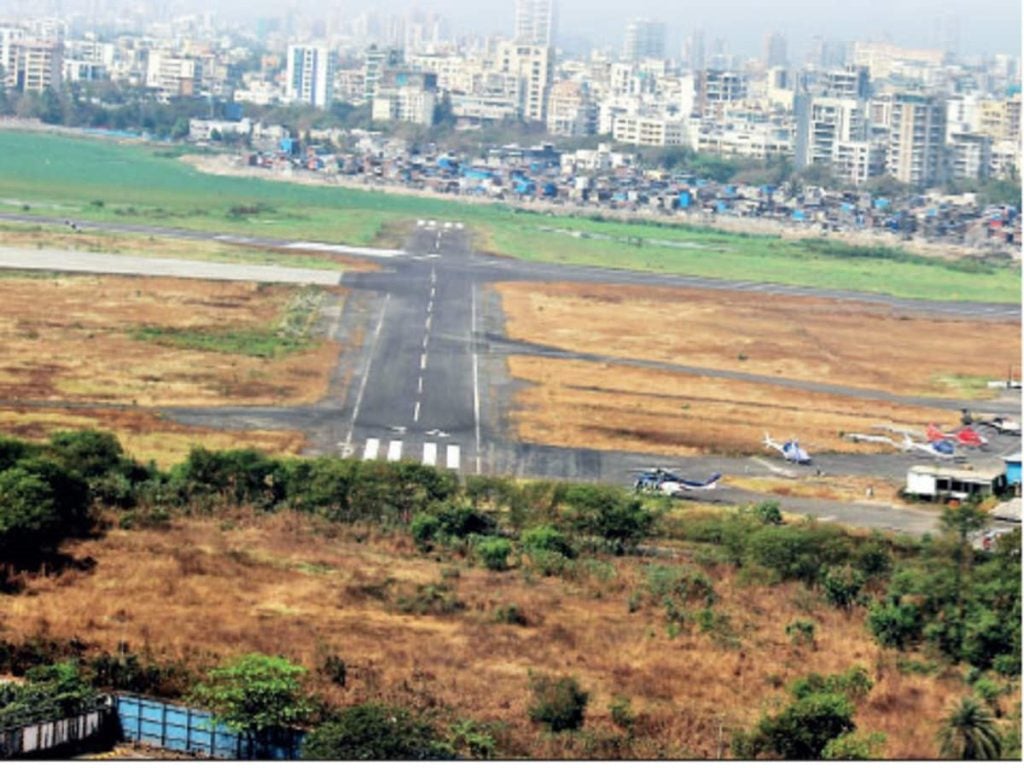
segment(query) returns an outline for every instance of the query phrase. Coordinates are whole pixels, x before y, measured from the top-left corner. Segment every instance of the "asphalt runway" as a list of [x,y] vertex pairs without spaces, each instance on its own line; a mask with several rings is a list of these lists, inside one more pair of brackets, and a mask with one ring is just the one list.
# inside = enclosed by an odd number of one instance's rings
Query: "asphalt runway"
[[[861,301],[889,306],[894,313],[953,314],[977,319],[1020,320],[1019,306],[906,300],[880,295],[525,262],[473,253],[467,230],[458,221],[418,221],[404,250],[347,249],[343,246],[195,232],[138,225],[78,222],[81,226],[170,236],[211,237],[256,246],[330,250],[373,259],[382,267],[376,272],[345,272],[340,283],[350,290],[341,315],[328,325],[344,349],[327,398],[316,405],[291,408],[163,408],[160,412],[183,423],[226,428],[300,429],[309,436],[313,452],[371,460],[408,460],[467,473],[493,473],[524,477],[579,479],[629,485],[636,467],[674,466],[696,481],[720,471],[727,477],[717,489],[693,497],[726,504],[746,503],[767,497],[728,486],[729,475],[790,477],[844,475],[901,480],[911,465],[931,463],[928,456],[911,454],[815,455],[812,467],[794,467],[770,452],[748,457],[705,456],[692,459],[526,444],[509,439],[508,406],[518,384],[509,378],[504,360],[511,353],[596,360],[756,381],[807,390],[956,409],[967,407],[984,412],[1020,414],[1020,391],[983,403],[895,396],[883,392],[633,360],[581,354],[508,340],[496,298],[486,286],[505,280],[571,281],[690,287]],[[869,501],[855,503],[779,497],[783,509],[856,525],[922,533],[937,527],[938,513],[926,508],[891,507]],[[1020,437],[991,435],[992,451],[971,456],[971,461],[998,462],[1000,455],[1020,449]],[[124,257],[87,254],[98,271]],[[179,268],[198,276],[211,267],[209,262],[187,262]],[[258,279],[248,265],[220,265],[239,270],[235,279]],[[137,274],[150,274],[148,264],[167,263],[166,259],[139,259]],[[0,219],[40,222],[40,218],[3,214]],[[337,273],[301,269],[326,275],[337,285]],[[44,268],[60,272],[59,263]]]

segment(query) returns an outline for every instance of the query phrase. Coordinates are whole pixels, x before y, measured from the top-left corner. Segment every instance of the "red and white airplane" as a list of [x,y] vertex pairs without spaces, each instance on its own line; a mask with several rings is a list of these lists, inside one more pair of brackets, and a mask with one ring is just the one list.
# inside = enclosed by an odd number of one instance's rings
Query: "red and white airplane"
[[926,430],[927,439],[931,442],[946,440],[951,441],[958,445],[973,448],[985,448],[988,444],[988,440],[981,435],[975,430],[969,426],[964,426],[957,430],[948,433],[941,430],[934,424],[929,424]]

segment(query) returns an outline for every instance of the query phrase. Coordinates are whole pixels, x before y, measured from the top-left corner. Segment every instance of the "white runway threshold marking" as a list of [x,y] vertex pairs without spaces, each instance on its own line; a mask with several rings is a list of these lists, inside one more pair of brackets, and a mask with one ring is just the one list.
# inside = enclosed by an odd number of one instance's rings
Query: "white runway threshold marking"
[[363,461],[376,460],[379,449],[380,441],[376,438],[369,438],[366,442],[363,453]]
[[448,445],[446,449],[446,469],[460,469],[460,447],[457,445]]
[[390,440],[387,453],[387,461],[392,462],[398,461],[401,457],[402,447],[402,441],[396,440]]
[[437,443],[428,442],[423,444],[423,459],[422,463],[427,466],[435,467],[437,460]]

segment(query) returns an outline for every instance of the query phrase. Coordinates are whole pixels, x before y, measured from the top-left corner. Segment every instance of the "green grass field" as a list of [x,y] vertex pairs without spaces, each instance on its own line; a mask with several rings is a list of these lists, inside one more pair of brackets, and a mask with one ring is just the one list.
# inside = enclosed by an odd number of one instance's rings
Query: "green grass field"
[[395,229],[415,218],[458,219],[473,227],[478,246],[495,254],[537,260],[885,293],[903,297],[1020,303],[1020,269],[990,265],[973,271],[912,256],[896,249],[861,249],[837,246],[825,241],[795,242],[767,236],[735,234],[688,226],[598,221],[589,218],[517,212],[504,205],[485,206],[375,192],[206,175],[176,159],[180,152],[163,148],[22,132],[0,132],[0,210],[25,210],[43,215],[73,215],[92,220],[145,222],[201,230],[368,245],[395,238]]

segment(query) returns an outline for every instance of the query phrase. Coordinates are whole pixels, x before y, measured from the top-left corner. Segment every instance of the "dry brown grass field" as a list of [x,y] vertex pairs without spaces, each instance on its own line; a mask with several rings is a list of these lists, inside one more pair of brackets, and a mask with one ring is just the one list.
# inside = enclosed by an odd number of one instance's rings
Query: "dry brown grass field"
[[184,425],[142,409],[67,409],[28,408],[16,406],[0,406],[0,433],[28,440],[45,441],[56,431],[69,430],[100,429],[115,432],[126,454],[144,462],[153,461],[165,471],[185,459],[192,447],[200,445],[211,450],[222,450],[238,448],[253,448],[275,455],[298,455],[306,445],[306,437],[300,431],[254,430],[213,430]]
[[[526,716],[528,671],[576,675],[591,695],[586,724],[591,731],[614,731],[607,707],[615,694],[628,696],[639,719],[635,757],[715,757],[732,730],[751,726],[763,712],[786,700],[785,685],[807,672],[836,673],[862,663],[877,682],[855,717],[860,732],[883,731],[889,736],[885,752],[889,758],[936,757],[935,724],[948,705],[968,691],[958,670],[913,675],[899,670],[894,652],[880,650],[869,635],[861,607],[847,613],[827,607],[817,595],[792,582],[772,587],[742,584],[730,565],[703,566],[718,594],[715,613],[729,617],[725,633],[704,633],[690,624],[674,639],[668,636],[663,608],[650,603],[630,612],[627,599],[642,581],[642,559],[606,558],[570,578],[528,576],[521,570],[496,573],[445,558],[420,554],[407,536],[335,525],[287,512],[265,517],[237,510],[218,519],[176,519],[170,531],[111,529],[104,538],[75,544],[68,549],[77,558],[94,558],[94,569],[31,578],[21,593],[4,597],[4,633],[8,641],[43,633],[56,637],[76,637],[111,651],[122,641],[161,657],[203,665],[246,651],[286,655],[315,670],[326,652],[338,653],[349,667],[349,684],[343,690],[320,679],[317,690],[339,706],[374,698],[460,717],[506,722],[513,742],[536,759],[583,755],[570,739],[544,737]],[[396,612],[394,598],[420,585],[445,581],[466,607],[448,615],[412,615]],[[784,628],[799,617],[818,625],[815,647],[793,645]],[[515,603],[531,621],[525,628],[494,622],[496,607]]]
[[880,452],[886,447],[875,444],[854,444],[843,439],[842,432],[873,432],[873,425],[884,423],[922,424],[950,419],[949,411],[912,407],[878,401],[807,392],[786,387],[683,374],[636,367],[513,355],[508,362],[511,376],[530,385],[516,393],[511,420],[521,440],[548,444],[687,456],[705,453],[747,453],[760,451],[765,430],[778,439],[796,435],[811,451]]
[[261,328],[275,325],[298,289],[291,287],[165,278],[139,278],[98,276],[8,277],[0,281],[0,304],[5,310],[0,320],[0,399],[11,399],[133,404],[143,406],[243,404],[286,404],[315,402],[325,393],[329,374],[338,353],[338,344],[321,340],[294,354],[269,358],[183,348],[134,337],[135,330],[148,326],[191,331]]
[[181,460],[195,443],[211,448],[254,447],[273,453],[298,454],[306,438],[297,431],[220,431],[181,425],[160,417],[150,409],[165,406],[268,405],[313,403],[324,396],[340,350],[338,343],[312,337],[302,348],[281,355],[260,357],[233,351],[186,348],[139,336],[140,328],[157,327],[173,332],[217,333],[272,331],[301,288],[180,279],[97,276],[52,276],[6,274],[0,282],[0,304],[5,310],[0,321],[0,431],[30,439],[45,439],[56,430],[94,428],[115,431],[129,455],[167,467]]
[[1018,324],[951,317],[939,319],[920,315],[902,315],[876,304],[755,293],[616,285],[508,283],[497,285],[507,320],[507,336],[571,350],[874,389],[897,394],[925,394],[957,398],[967,393],[984,396],[984,379],[1005,378],[1008,366],[1019,364],[1022,349]]

